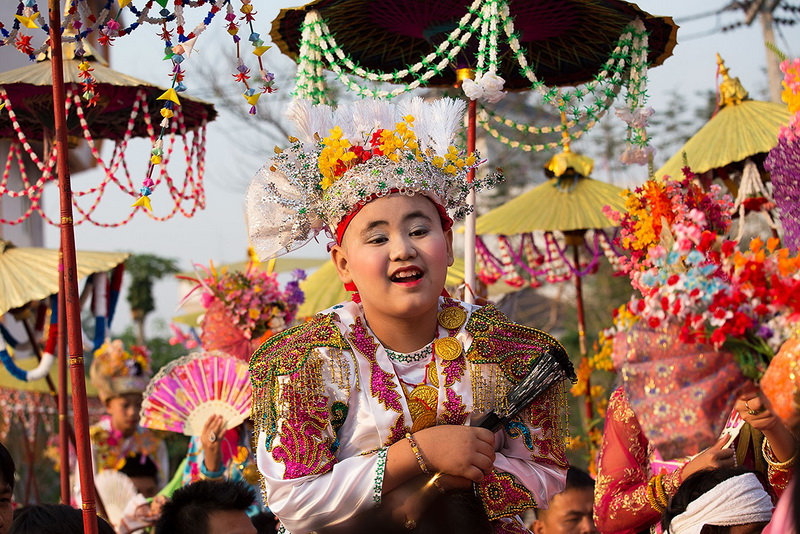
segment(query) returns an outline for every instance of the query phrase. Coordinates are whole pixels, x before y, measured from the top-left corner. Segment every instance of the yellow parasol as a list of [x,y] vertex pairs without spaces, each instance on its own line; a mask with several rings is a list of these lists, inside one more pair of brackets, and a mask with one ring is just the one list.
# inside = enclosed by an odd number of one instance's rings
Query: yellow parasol
[[476,232],[480,235],[488,234],[511,235],[536,231],[568,231],[611,227],[616,225],[603,214],[603,206],[609,205],[616,211],[625,212],[624,204],[620,195],[622,189],[607,183],[577,175],[571,178],[553,178],[478,218],[476,222]]
[[[33,301],[42,299],[59,291],[59,251],[54,249],[36,248],[19,248],[6,241],[0,240],[0,315]],[[77,280],[94,273],[106,271],[125,261],[130,254],[123,252],[97,252],[77,251]]]
[[780,127],[788,123],[790,115],[785,105],[749,99],[747,92],[737,78],[731,78],[723,62],[718,53],[717,60],[723,80],[720,85],[720,110],[673,155],[656,173],[657,177],[668,176],[681,177],[685,153],[688,164],[694,173],[699,174],[724,167],[731,163],[739,162],[759,153],[766,153],[777,144]]
[[[305,300],[298,310],[297,317],[309,317],[338,303],[349,300],[349,294],[344,288],[339,278],[334,264],[327,259],[322,266],[300,283],[300,288],[305,292]],[[451,288],[459,286],[464,280],[463,258],[455,258],[454,264],[448,270],[445,286]]]

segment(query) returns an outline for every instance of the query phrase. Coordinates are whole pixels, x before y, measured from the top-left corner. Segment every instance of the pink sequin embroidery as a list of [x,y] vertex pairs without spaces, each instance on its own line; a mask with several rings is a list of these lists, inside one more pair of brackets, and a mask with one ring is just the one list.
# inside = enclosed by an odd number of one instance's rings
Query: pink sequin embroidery
[[373,337],[369,334],[360,317],[356,317],[355,322],[348,337],[352,346],[358,350],[367,360],[370,365],[370,390],[373,397],[377,398],[379,402],[389,409],[403,414],[403,410],[400,400],[400,394],[396,391],[397,385],[394,380],[393,375],[385,371],[379,366],[376,358],[377,344]]
[[490,520],[506,517],[513,517],[529,508],[533,508],[537,506],[533,497],[529,490],[517,482],[515,477],[509,473],[498,471],[494,469],[478,486],[478,492],[482,499],[485,509]]
[[285,463],[284,479],[293,479],[326,473],[332,469],[336,461],[330,447],[330,439],[322,434],[329,420],[326,398],[322,397],[312,400],[301,400],[295,390],[287,390],[284,398],[293,408],[291,417],[283,420],[279,430],[280,442],[272,448],[272,456],[276,461]]

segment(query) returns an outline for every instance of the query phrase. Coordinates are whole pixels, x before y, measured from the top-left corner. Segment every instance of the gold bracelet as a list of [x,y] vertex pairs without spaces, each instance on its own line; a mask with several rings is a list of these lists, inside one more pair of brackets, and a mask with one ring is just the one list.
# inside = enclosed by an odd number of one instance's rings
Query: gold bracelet
[[762,440],[762,453],[765,460],[769,466],[776,470],[785,471],[792,467],[796,462],[797,456],[798,456],[796,452],[791,458],[781,463],[777,458],[772,448],[767,439]]
[[447,492],[446,491],[440,484],[438,480],[442,475],[442,473],[435,473],[431,478],[428,484],[432,484],[439,492],[443,494]]
[[655,492],[657,497],[665,510],[669,503],[669,497],[666,493],[663,483],[664,474],[660,474],[655,477]]
[[405,438],[409,441],[412,451],[415,456],[419,466],[423,473],[430,476],[430,472],[423,458],[420,450],[418,446],[411,433],[406,433]]
[[646,488],[646,496],[647,500],[653,509],[659,513],[663,513],[665,511],[665,507],[661,505],[661,504],[656,497],[655,492],[655,476],[648,481]]

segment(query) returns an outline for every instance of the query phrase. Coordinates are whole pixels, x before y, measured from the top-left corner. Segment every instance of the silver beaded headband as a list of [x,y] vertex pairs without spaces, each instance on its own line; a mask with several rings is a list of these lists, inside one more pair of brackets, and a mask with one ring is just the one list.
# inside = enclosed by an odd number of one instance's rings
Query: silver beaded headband
[[[283,150],[276,148],[276,155],[256,173],[248,189],[246,203],[251,244],[262,260],[278,256],[301,247],[321,231],[333,234],[339,222],[356,208],[376,198],[393,193],[411,195],[424,194],[447,209],[454,219],[462,218],[474,208],[465,202],[469,189],[466,179],[467,171],[480,165],[477,153],[468,157],[450,144],[463,121],[464,101],[447,98],[426,102],[418,97],[396,104],[381,100],[364,100],[341,106],[335,110],[327,106],[313,106],[307,101],[296,101],[288,113],[298,130],[298,138],[290,137],[291,145]],[[498,172],[474,184],[479,188],[493,185],[503,178]]]

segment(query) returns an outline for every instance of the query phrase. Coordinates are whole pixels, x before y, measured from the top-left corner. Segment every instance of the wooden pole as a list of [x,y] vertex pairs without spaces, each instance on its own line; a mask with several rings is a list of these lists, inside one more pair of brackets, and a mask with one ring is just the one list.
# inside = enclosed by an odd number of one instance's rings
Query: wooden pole
[[57,165],[61,218],[61,245],[63,265],[65,312],[73,403],[78,470],[81,486],[81,505],[85,534],[97,534],[98,526],[90,440],[80,316],[74,232],[72,212],[72,196],[68,160],[68,150],[61,31],[61,15],[60,0],[48,0],[50,27],[49,26],[53,88],[53,101],[57,154]]
[[[465,265],[465,283],[464,302],[475,303],[476,275],[475,263],[476,257],[476,214],[474,210],[465,218],[465,239],[464,243]],[[476,100],[469,100],[468,109],[467,149],[468,155],[473,155],[476,147]],[[476,199],[475,190],[472,184],[475,176],[475,168],[468,170],[467,181],[470,187],[467,199],[467,203],[474,206]]]
[[65,287],[63,273],[63,252],[59,248],[59,273],[63,275],[59,279],[59,292],[57,296],[57,309],[50,312],[57,313],[57,330],[58,400],[59,441],[60,457],[60,472],[61,498],[62,504],[71,504],[71,487],[69,473],[70,432],[68,418],[67,353],[66,318]]

